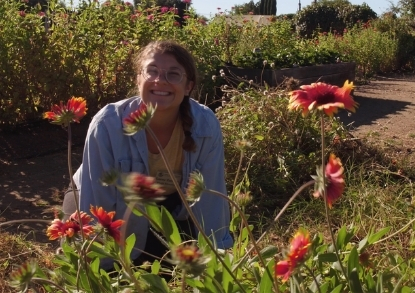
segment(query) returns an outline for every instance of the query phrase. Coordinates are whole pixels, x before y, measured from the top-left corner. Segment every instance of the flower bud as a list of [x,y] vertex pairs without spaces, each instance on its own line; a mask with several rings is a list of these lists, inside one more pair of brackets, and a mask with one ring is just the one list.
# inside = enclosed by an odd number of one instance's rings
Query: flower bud
[[187,200],[195,202],[199,200],[202,194],[206,187],[205,186],[202,174],[198,171],[191,172],[190,175],[187,190],[186,189]]
[[251,196],[250,192],[242,193],[244,192],[240,192],[236,195],[235,200],[235,201],[239,206],[244,207],[248,205],[253,199],[252,194]]

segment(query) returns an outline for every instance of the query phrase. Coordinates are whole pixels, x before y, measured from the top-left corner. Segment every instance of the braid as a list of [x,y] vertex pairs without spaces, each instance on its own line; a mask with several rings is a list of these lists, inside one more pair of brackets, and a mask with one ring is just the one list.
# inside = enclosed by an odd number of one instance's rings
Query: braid
[[190,105],[189,96],[185,96],[184,99],[180,105],[180,114],[182,122],[182,125],[185,136],[185,138],[182,146],[185,151],[190,151],[194,152],[196,149],[196,144],[194,140],[191,135],[191,130],[193,123],[193,121],[190,110]]

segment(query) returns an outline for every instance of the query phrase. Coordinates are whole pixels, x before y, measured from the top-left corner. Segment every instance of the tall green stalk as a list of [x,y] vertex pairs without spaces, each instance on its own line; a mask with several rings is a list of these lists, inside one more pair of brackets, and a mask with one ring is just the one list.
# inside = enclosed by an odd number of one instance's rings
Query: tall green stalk
[[340,266],[343,274],[347,280],[349,280],[344,267],[340,258],[337,247],[335,238],[332,227],[332,223],[329,211],[329,205],[327,195],[327,191],[325,171],[326,162],[325,155],[325,137],[324,116],[324,112],[321,112],[321,118],[320,116],[321,126],[321,155],[322,169],[323,167],[322,173],[323,173],[322,177],[324,189],[323,196],[325,205],[325,209],[326,219],[332,242],[333,247]]

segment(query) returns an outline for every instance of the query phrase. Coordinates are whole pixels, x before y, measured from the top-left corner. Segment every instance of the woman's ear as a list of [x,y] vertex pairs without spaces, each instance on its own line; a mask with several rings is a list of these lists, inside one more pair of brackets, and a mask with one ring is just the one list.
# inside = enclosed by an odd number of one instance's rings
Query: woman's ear
[[188,97],[189,95],[192,90],[194,86],[194,82],[193,81],[189,81],[186,85],[186,87],[185,92]]

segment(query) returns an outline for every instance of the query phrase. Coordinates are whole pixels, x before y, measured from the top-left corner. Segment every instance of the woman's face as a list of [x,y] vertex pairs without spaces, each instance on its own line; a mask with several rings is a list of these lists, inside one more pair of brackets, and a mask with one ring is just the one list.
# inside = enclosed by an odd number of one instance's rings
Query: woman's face
[[174,57],[170,54],[152,53],[143,61],[142,70],[137,77],[137,83],[140,95],[145,104],[157,105],[157,111],[179,111],[179,107],[185,95],[189,95],[190,90],[193,86],[193,82],[187,80],[184,67],[178,63]]

